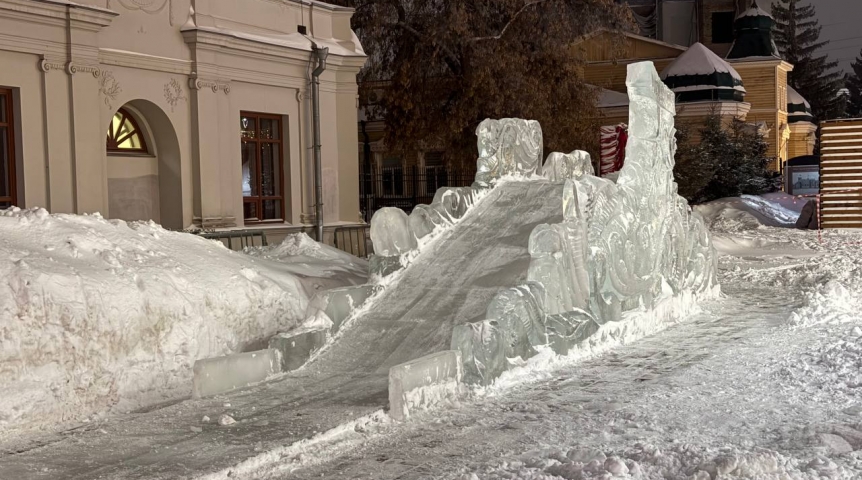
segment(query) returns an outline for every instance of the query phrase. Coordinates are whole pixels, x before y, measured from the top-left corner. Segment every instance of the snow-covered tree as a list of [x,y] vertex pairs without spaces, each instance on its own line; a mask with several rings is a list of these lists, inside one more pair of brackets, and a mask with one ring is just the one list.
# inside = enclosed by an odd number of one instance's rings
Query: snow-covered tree
[[775,41],[784,59],[795,66],[790,74],[789,83],[804,97],[811,103],[815,116],[821,119],[835,118],[843,115],[844,101],[838,94],[843,85],[843,77],[837,69],[838,62],[829,61],[826,55],[817,55],[818,51],[830,42],[820,40],[821,27],[815,16],[815,7],[802,0],[776,0],[772,5],[772,14],[776,20],[775,33]]
[[711,114],[699,129],[701,141],[692,145],[688,140],[690,127],[680,126],[678,133],[678,142],[679,146],[674,173],[679,187],[679,193],[693,203],[700,203],[726,197],[734,197],[746,194],[760,194],[776,190],[780,180],[777,173],[768,168],[773,159],[767,156],[768,144],[763,134],[753,125],[735,119],[728,125],[723,125],[719,115]]

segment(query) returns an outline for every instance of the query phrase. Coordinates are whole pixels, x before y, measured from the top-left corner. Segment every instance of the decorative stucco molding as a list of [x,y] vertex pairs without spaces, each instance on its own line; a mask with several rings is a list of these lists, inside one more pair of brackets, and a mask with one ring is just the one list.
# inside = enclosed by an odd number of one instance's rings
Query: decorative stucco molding
[[298,102],[300,102],[304,101],[306,97],[306,93],[302,90],[297,90],[296,93],[296,98]]
[[86,73],[91,73],[95,78],[99,78],[102,74],[101,68],[97,66],[77,64],[73,62],[68,62],[64,63],[60,60],[50,59],[43,57],[39,62],[38,66],[43,72],[47,73],[52,70],[63,71],[70,75],[73,75],[79,72]]
[[231,89],[230,84],[226,83],[222,83],[217,81],[212,80],[208,80],[197,78],[189,78],[189,87],[195,90],[211,89],[214,94],[221,90],[226,94],[229,94]]
[[51,70],[66,71],[66,66],[62,61],[56,60],[51,60],[46,58],[42,58],[39,62],[39,67],[43,72],[47,73]]
[[113,76],[112,71],[104,71],[99,79],[99,84],[100,86],[99,91],[104,97],[104,102],[109,108],[113,108],[112,103],[115,100],[117,96],[122,90],[118,81]]
[[68,74],[73,75],[79,72],[86,73],[91,73],[95,78],[99,78],[102,74],[102,70],[98,66],[88,65],[83,65],[77,64],[73,62],[68,62],[66,65],[66,70]]
[[[135,11],[141,11],[148,14],[155,15],[161,13],[167,6],[169,23],[173,27],[173,15],[172,0],[117,0],[119,4],[128,10]],[[107,0],[107,8],[110,9],[112,0]]]
[[181,83],[175,78],[171,78],[170,82],[166,83],[164,86],[164,95],[167,102],[171,107],[172,113],[177,104],[181,101],[187,101],[187,98],[182,89]]

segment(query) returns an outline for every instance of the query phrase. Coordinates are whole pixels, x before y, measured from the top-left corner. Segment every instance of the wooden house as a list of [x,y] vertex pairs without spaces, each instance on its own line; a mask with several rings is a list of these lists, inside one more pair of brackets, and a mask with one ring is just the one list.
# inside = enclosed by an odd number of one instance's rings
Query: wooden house
[[[578,45],[586,62],[585,77],[589,83],[601,88],[620,93],[625,93],[624,80],[628,63],[650,60],[664,78],[680,76],[673,73],[690,71],[693,66],[700,66],[698,74],[716,77],[733,71],[741,80],[741,96],[729,98],[712,97],[713,93],[721,91],[721,85],[705,85],[697,94],[685,93],[686,85],[678,85],[678,122],[696,125],[701,122],[713,111],[724,119],[737,118],[760,126],[769,145],[768,155],[774,159],[773,170],[781,171],[785,162],[799,152],[808,152],[813,145],[807,132],[813,127],[813,123],[792,126],[788,118],[788,74],[794,66],[781,59],[773,41],[771,31],[774,21],[768,12],[759,7],[756,1],[743,11],[740,7],[741,2],[733,0],[717,1],[698,2],[692,13],[697,29],[689,38],[701,40],[689,46],[677,45],[635,34],[625,34],[625,47],[614,50],[614,35],[605,31],[586,38]],[[619,98],[605,104],[601,99],[611,97],[604,92],[599,101],[605,124],[625,123],[625,117],[620,115]],[[724,21],[728,14],[735,15],[730,23]],[[691,140],[698,141],[695,127]],[[718,29],[728,29],[733,29],[721,34]]]

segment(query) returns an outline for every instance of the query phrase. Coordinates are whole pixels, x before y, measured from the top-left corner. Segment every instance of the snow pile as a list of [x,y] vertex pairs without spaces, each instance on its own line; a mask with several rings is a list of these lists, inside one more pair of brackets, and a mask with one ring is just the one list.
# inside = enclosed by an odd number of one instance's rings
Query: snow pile
[[837,280],[830,280],[820,288],[805,292],[805,305],[793,313],[790,320],[794,326],[809,326],[819,324],[862,323],[862,298],[857,288],[849,289],[841,282]]
[[368,274],[368,262],[338,249],[315,241],[305,233],[289,234],[280,244],[264,247],[248,247],[243,252],[254,257],[273,262],[272,267],[301,278],[309,298],[317,291],[347,285],[359,285],[366,282]]
[[[862,329],[861,325],[839,327],[838,339],[830,343],[819,342],[810,348],[808,352],[798,360],[786,363],[780,374],[789,378],[796,387],[805,391],[820,390],[828,395],[835,406],[852,405],[859,409],[859,390],[862,386]],[[858,439],[862,442],[862,433]],[[856,416],[861,412],[855,412]]]
[[693,207],[693,210],[701,214],[712,232],[737,232],[757,229],[763,226],[782,227],[794,227],[796,221],[799,216],[799,212],[786,207],[774,199],[766,196],[743,195],[742,197],[733,197],[720,199]]
[[84,416],[114,407],[125,410],[189,394],[194,360],[239,351],[297,323],[309,302],[301,279],[267,260],[258,260],[226,249],[222,244],[185,233],[169,232],[152,223],[127,223],[98,216],[52,215],[43,209],[22,210],[15,208],[0,212],[0,258],[0,367],[0,425],[4,429],[42,427],[56,423],[82,420]]
[[828,478],[833,479],[853,479],[855,474],[823,457],[808,459],[788,457],[774,451],[763,449],[750,451],[733,448],[714,449],[684,444],[674,446],[664,451],[651,444],[637,443],[633,447],[617,452],[607,452],[594,448],[577,447],[567,450],[548,449],[532,451],[476,472],[466,472],[461,476],[461,480],[491,480],[502,479],[545,480],[572,479],[576,480],[622,478],[626,479],[649,480],[685,479],[690,480],[743,479],[776,480],[796,479],[800,480]]

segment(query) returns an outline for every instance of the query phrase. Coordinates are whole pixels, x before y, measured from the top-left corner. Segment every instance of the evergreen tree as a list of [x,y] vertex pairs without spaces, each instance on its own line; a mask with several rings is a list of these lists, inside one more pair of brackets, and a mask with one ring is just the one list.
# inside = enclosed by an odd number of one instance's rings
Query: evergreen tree
[[847,111],[848,116],[856,118],[862,117],[862,54],[851,64],[852,72],[846,77],[846,87],[849,91],[849,95]]
[[843,84],[843,76],[836,70],[838,63],[828,61],[827,55],[816,55],[817,52],[830,42],[820,40],[821,27],[815,17],[815,9],[813,5],[803,4],[803,0],[777,0],[772,5],[772,13],[776,21],[775,32],[775,41],[784,59],[794,65],[794,70],[790,73],[789,84],[811,103],[815,116],[822,120],[843,116],[844,101],[837,95]]
[[698,144],[682,143],[688,134],[686,127],[680,128],[679,147],[674,173],[679,187],[679,193],[693,203],[700,203],[727,197],[736,197],[746,194],[755,195],[774,191],[778,188],[780,180],[779,175],[768,168],[773,159],[767,157],[768,145],[763,134],[745,122],[734,119],[729,126],[722,125],[721,117],[712,113],[699,130],[701,140]]

